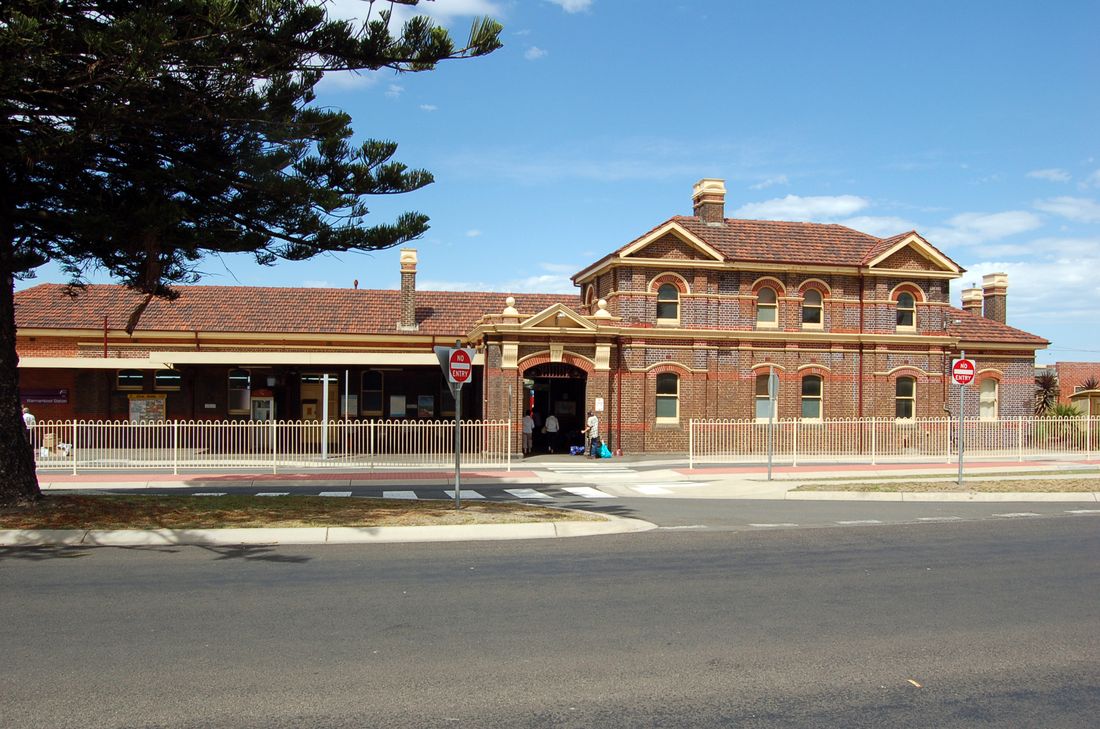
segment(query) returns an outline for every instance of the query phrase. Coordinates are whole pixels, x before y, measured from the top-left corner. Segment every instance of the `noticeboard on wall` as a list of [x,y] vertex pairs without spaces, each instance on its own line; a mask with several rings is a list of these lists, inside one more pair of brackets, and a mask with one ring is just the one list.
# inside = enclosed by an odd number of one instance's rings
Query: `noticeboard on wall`
[[406,399],[405,395],[391,395],[390,398],[389,418],[406,418]]
[[129,394],[128,398],[129,402],[129,418],[130,422],[151,421],[166,421],[166,396],[158,394]]

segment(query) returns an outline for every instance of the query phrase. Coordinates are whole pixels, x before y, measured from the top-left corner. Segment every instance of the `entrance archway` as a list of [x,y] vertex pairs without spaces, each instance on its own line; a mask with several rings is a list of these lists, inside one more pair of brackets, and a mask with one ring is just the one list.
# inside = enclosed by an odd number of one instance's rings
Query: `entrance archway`
[[[534,440],[535,453],[559,452],[566,453],[571,445],[583,445],[584,412],[587,377],[586,371],[568,363],[555,362],[538,364],[524,371],[524,411],[533,405],[537,426]],[[557,436],[542,431],[546,418],[552,414],[558,419],[559,429]]]

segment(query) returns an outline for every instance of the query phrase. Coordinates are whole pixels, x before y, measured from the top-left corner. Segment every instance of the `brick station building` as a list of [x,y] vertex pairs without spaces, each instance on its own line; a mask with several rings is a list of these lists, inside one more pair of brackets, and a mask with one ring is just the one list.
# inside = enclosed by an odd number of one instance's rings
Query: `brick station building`
[[586,410],[596,410],[612,446],[629,453],[685,451],[692,418],[755,419],[769,416],[766,388],[770,370],[780,378],[777,418],[936,417],[957,413],[958,401],[949,386],[950,362],[963,351],[978,364],[965,412],[987,418],[1027,416],[1032,409],[1034,356],[1048,341],[1007,325],[1007,276],[986,275],[981,289],[964,289],[962,310],[949,305],[948,282],[963,274],[961,267],[914,231],[882,239],[840,225],[727,219],[724,181],[704,178],[694,187],[692,216],[674,216],[575,274],[578,295],[417,291],[415,249],[402,249],[400,290],[184,286],[177,301],[152,301],[131,336],[122,329],[140,297],[118,286],[94,285],[70,298],[64,285],[44,284],[16,293],[21,395],[39,418],[299,419],[339,418],[434,419],[453,417],[455,406],[431,348],[460,342],[478,348],[472,382],[464,388],[463,417],[512,420],[518,436],[522,412],[532,403],[538,416],[558,415],[567,444],[578,436]]

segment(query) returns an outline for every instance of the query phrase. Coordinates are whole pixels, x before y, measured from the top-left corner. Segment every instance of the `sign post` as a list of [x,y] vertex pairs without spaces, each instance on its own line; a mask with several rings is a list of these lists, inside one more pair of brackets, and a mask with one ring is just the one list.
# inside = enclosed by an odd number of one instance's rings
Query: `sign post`
[[964,402],[965,388],[974,378],[976,370],[974,361],[965,358],[965,351],[960,351],[960,359],[952,360],[952,378],[958,387],[959,399],[958,465],[958,473],[957,482],[961,487],[963,484],[963,470],[965,443],[964,428]]
[[455,400],[456,407],[455,414],[454,446],[455,456],[455,509],[461,509],[461,425],[462,385],[472,377],[474,350],[460,347],[460,342],[456,341],[456,348],[434,347],[440,365]]

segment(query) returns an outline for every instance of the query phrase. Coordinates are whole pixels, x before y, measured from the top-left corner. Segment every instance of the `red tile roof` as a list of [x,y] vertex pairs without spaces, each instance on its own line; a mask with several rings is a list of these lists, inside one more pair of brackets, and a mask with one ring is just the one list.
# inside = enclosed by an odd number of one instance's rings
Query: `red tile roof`
[[[400,315],[399,290],[217,286],[179,286],[180,297],[172,302],[154,298],[140,319],[138,330],[157,331],[367,334],[396,334]],[[142,296],[117,285],[90,285],[74,297],[67,296],[65,284],[42,284],[15,294],[17,327],[24,328],[60,328],[101,329],[106,315],[110,329],[122,329]],[[502,313],[507,296],[514,296],[520,315],[532,315],[558,302],[573,308],[581,306],[579,296],[564,294],[521,294],[517,293],[418,291],[416,311],[419,333],[433,335],[465,335],[482,315]]]
[[951,323],[948,328],[948,334],[957,337],[963,341],[1010,343],[1044,346],[1051,343],[1043,338],[989,319],[983,316],[952,307],[948,307],[946,315]]

